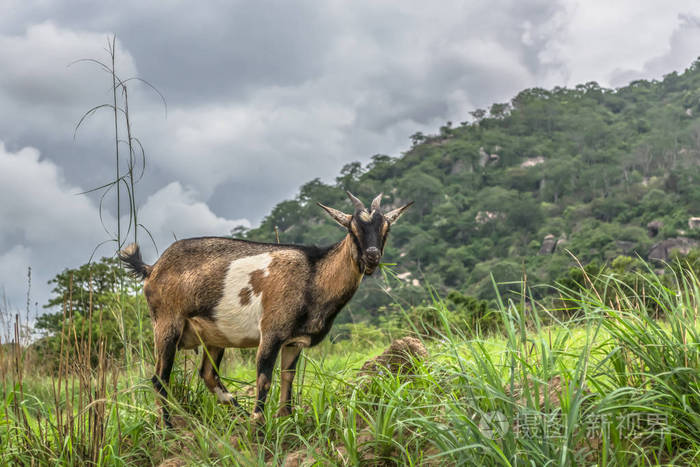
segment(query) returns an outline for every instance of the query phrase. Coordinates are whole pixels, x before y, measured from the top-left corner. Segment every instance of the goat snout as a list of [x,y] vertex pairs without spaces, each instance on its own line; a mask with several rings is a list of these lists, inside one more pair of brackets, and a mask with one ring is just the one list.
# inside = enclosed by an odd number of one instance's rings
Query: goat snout
[[381,257],[381,253],[379,249],[375,247],[371,247],[366,250],[367,261],[373,265],[377,265],[378,264]]

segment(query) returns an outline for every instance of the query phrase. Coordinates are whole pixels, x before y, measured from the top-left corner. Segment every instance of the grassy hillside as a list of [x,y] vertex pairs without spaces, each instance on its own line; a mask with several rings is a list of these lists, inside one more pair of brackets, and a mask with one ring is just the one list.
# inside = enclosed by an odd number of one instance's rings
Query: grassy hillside
[[[665,239],[684,238],[663,243],[652,256],[666,258],[675,247],[687,252],[700,236],[700,229],[688,227],[689,218],[700,213],[700,61],[681,74],[671,73],[661,81],[637,81],[616,90],[602,88],[593,82],[570,88],[524,90],[507,103],[492,105],[490,109],[471,112],[472,120],[458,124],[446,123],[437,135],[413,134],[411,147],[398,159],[376,154],[366,166],[356,163],[346,165],[332,186],[314,180],[302,186],[296,198],[279,203],[257,228],[244,233],[247,238],[274,241],[275,225],[283,242],[327,244],[337,240],[341,234],[316,206],[315,201],[351,211],[342,191],[348,189],[368,202],[377,192],[384,192],[387,208],[415,198],[416,204],[393,229],[384,261],[398,263],[396,273],[412,273],[404,278],[405,287],[391,287],[394,296],[413,304],[421,300],[420,286],[428,283],[444,293],[453,290],[482,299],[494,299],[491,274],[500,282],[518,281],[525,273],[530,283],[549,283],[566,278],[570,268],[577,265],[566,249],[584,263],[610,264],[618,255],[647,258],[653,246]],[[380,306],[393,301],[371,280],[351,303],[354,317],[375,317]],[[651,228],[656,237],[649,236],[647,224],[656,221]],[[506,293],[510,286],[502,285],[501,292]],[[546,294],[545,288],[534,293]]]
[[[502,465],[697,465],[700,451],[700,341],[699,313],[700,219],[693,219],[700,196],[700,61],[680,75],[672,73],[659,82],[640,81],[614,91],[590,83],[573,89],[526,90],[507,103],[472,112],[474,120],[457,126],[446,124],[437,136],[413,135],[413,146],[400,158],[376,155],[368,166],[348,164],[332,186],[314,180],[301,187],[298,197],[278,204],[259,228],[239,234],[273,242],[276,226],[283,242],[329,244],[343,235],[315,206],[316,201],[349,211],[345,188],[368,200],[383,190],[386,209],[414,198],[416,204],[393,229],[385,261],[399,263],[365,282],[324,343],[303,353],[295,386],[296,411],[291,417],[276,418],[279,370],[274,375],[264,426],[252,426],[247,418],[218,404],[197,375],[202,352],[179,351],[170,387],[175,429],[162,429],[151,381],[153,370],[153,335],[140,283],[133,282],[113,258],[63,271],[51,281],[54,297],[48,305],[62,308],[37,319],[38,340],[27,323],[0,307],[1,322],[14,323],[14,333],[0,345],[0,464],[5,465]],[[254,395],[254,350],[228,350],[221,378],[250,411]],[[399,373],[390,365],[363,365],[396,339],[408,336],[419,351]],[[682,261],[661,262],[677,250],[687,254]]]
[[[352,325],[345,340],[327,342],[305,353],[295,391],[297,410],[288,418],[273,418],[277,406],[279,370],[275,373],[265,426],[256,427],[226,407],[217,405],[197,375],[199,356],[192,351],[179,352],[171,387],[176,426],[172,431],[158,428],[158,412],[150,382],[152,357],[145,333],[121,338],[127,355],[114,360],[99,349],[97,361],[91,362],[89,345],[104,349],[104,338],[92,340],[67,321],[62,331],[58,373],[48,373],[32,348],[0,347],[0,463],[16,465],[283,465],[626,465],[695,465],[700,448],[700,339],[697,310],[700,282],[688,271],[671,290],[653,278],[644,283],[645,295],[634,294],[614,276],[607,276],[600,289],[571,292],[559,290],[576,313],[550,327],[540,324],[551,317],[551,310],[536,305],[525,313],[524,302],[499,303],[497,312],[502,334],[466,336],[467,323],[448,325],[453,310],[437,298],[430,305],[443,324],[432,327],[432,337],[419,335],[430,355],[397,374],[382,366],[368,373],[359,371],[364,361],[380,353],[391,337],[385,331]],[[223,379],[250,410],[255,377],[252,353],[230,352],[223,365]],[[123,306],[117,296],[103,313],[140,313]],[[657,321],[649,311],[659,306],[665,310],[665,321]],[[600,298],[613,291],[614,300]]]

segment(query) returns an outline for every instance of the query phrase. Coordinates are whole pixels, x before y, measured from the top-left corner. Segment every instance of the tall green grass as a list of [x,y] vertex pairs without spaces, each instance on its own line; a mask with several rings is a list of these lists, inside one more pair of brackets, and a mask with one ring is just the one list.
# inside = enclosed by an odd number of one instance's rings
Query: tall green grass
[[[266,425],[257,428],[236,413],[216,404],[196,374],[201,355],[180,351],[171,386],[172,413],[176,415],[176,428],[168,431],[158,426],[158,411],[149,381],[153,361],[150,342],[127,342],[128,357],[117,361],[102,353],[96,368],[85,355],[81,338],[64,328],[65,355],[57,375],[45,374],[28,346],[3,346],[1,351],[0,454],[1,463],[76,465],[158,464],[166,460],[179,464],[281,465],[284,461],[323,465],[624,465],[697,464],[700,445],[700,343],[697,320],[700,285],[693,273],[683,273],[669,289],[659,279],[647,277],[642,288],[631,289],[613,275],[582,291],[559,290],[569,314],[555,313],[532,300],[524,284],[520,300],[497,300],[503,331],[480,336],[451,322],[449,305],[433,294],[429,297],[441,324],[428,337],[421,336],[431,355],[407,374],[397,375],[387,371],[360,375],[361,363],[380,353],[390,340],[373,330],[368,340],[366,327],[351,328],[345,340],[324,343],[306,352],[298,376],[294,415],[276,419],[278,387],[275,382],[266,409]],[[224,366],[224,380],[249,408],[253,403],[254,366],[252,353],[229,350]],[[145,312],[125,309],[117,301],[110,313]],[[78,341],[79,349],[67,350]]]

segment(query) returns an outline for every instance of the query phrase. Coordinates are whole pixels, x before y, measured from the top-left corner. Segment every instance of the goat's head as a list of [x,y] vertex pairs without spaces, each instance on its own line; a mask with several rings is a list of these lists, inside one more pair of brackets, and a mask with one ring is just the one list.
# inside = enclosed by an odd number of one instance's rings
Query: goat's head
[[355,208],[354,214],[351,215],[318,203],[337,223],[347,229],[359,251],[359,258],[360,268],[366,275],[371,275],[378,266],[383,253],[387,237],[391,226],[413,202],[412,201],[400,207],[385,213],[380,212],[381,193],[373,200],[368,211],[361,201],[348,191],[347,194]]

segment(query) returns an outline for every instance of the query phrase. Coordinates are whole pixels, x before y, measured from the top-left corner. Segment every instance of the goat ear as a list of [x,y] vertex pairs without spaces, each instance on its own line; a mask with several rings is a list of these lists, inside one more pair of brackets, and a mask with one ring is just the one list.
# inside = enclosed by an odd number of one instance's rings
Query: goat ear
[[351,215],[342,212],[333,208],[326,206],[320,203],[317,203],[320,207],[324,209],[338,224],[346,228],[349,228],[352,217]]
[[414,202],[412,201],[401,207],[395,209],[385,214],[384,215],[385,219],[391,224],[398,220],[405,210],[411,206]]

